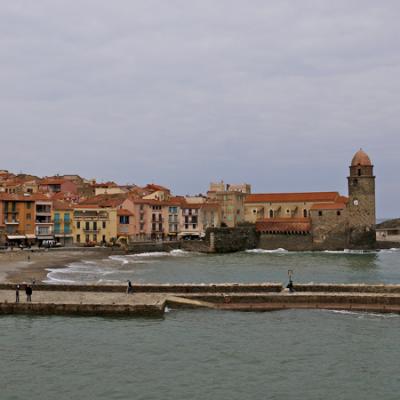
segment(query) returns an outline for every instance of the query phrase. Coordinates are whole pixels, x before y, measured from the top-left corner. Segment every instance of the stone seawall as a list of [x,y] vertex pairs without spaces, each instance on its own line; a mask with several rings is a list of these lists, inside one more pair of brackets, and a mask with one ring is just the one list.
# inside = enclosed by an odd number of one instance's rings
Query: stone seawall
[[253,249],[257,248],[259,240],[259,235],[256,231],[254,224],[248,224],[232,228],[211,228],[207,229],[205,240],[209,243],[211,252],[222,253],[228,253],[247,250],[248,249]]
[[0,303],[0,314],[23,314],[46,315],[75,315],[98,316],[115,316],[162,317],[164,313],[165,304],[159,304],[122,305],[116,304],[93,304],[43,303],[18,303],[20,304],[6,302],[8,303]]
[[259,239],[258,248],[266,250],[274,250],[280,248],[290,251],[310,251],[314,250],[314,247],[312,237],[310,234],[306,235],[297,235],[275,234],[261,234]]
[[149,285],[158,292],[139,292],[140,287],[136,287],[133,294],[128,295],[124,292],[114,292],[115,287],[111,287],[113,291],[106,291],[106,287],[94,287],[93,291],[88,290],[88,286],[77,288],[70,285],[66,287],[61,285],[47,285],[49,290],[41,290],[36,286],[30,303],[26,302],[24,292],[20,294],[20,303],[15,303],[15,295],[14,284],[0,289],[0,314],[68,315],[125,316],[143,316],[160,317],[164,314],[166,306],[174,308],[182,308],[242,311],[269,311],[287,309],[325,309],[400,313],[400,285],[365,285],[309,284],[295,285],[296,293],[290,293],[280,284],[260,284],[242,285],[232,284],[214,285]]

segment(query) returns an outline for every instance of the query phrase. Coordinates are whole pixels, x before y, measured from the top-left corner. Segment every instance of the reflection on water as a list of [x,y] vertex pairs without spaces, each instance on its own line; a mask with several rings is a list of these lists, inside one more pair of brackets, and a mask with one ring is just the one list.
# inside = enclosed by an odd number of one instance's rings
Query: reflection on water
[[137,283],[205,283],[238,282],[248,283],[257,282],[281,282],[287,280],[287,270],[294,270],[294,282],[381,283],[400,283],[400,252],[396,250],[389,250],[377,252],[288,252],[282,249],[272,251],[256,250],[232,254],[207,255],[175,250],[171,252],[148,253],[112,256],[106,259],[93,261],[87,260],[73,263],[61,269],[49,269],[48,282],[58,283],[62,282],[69,283],[75,282],[92,283],[122,283],[129,279]]

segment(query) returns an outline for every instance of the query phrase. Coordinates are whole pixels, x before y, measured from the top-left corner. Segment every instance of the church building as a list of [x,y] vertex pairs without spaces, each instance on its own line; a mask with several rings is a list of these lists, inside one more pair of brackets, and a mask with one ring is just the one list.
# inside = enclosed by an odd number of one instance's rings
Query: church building
[[361,148],[353,157],[348,178],[348,196],[343,196],[336,192],[286,193],[250,194],[246,196],[245,205],[245,221],[256,224],[256,229],[260,234],[260,247],[266,249],[284,248],[288,250],[311,250],[374,249],[376,244],[375,223],[375,177],[373,173],[373,166],[369,157]]

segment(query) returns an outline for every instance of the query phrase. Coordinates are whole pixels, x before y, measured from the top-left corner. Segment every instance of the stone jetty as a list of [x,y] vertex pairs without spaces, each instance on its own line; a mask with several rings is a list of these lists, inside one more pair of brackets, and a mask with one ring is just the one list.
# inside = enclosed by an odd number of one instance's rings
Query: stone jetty
[[322,309],[364,311],[382,313],[400,313],[400,285],[334,284],[299,284],[294,286],[295,293],[288,292],[281,283],[228,284],[155,284],[133,285],[133,294],[125,294],[126,286],[112,285],[51,285],[39,284],[33,286],[32,302],[28,304],[23,287],[20,291],[20,303],[15,303],[15,284],[0,284],[0,314],[82,315],[114,316],[139,316],[162,317],[167,307],[174,309],[193,308],[239,311],[268,311],[290,309]]

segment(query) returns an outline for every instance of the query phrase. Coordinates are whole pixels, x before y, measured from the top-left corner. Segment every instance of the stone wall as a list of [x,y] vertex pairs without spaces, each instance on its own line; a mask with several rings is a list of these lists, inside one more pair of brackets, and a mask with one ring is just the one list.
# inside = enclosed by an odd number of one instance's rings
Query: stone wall
[[337,210],[311,210],[311,219],[313,243],[313,250],[341,250],[348,248],[347,231],[348,230],[347,223],[347,210]]
[[282,248],[289,251],[311,251],[315,248],[313,248],[312,236],[309,234],[305,235],[293,234],[261,234],[257,248],[268,250],[273,250],[277,249]]
[[207,228],[205,240],[209,243],[211,252],[224,253],[234,252],[257,248],[259,240],[259,235],[256,231],[254,224],[248,224],[232,228]]

